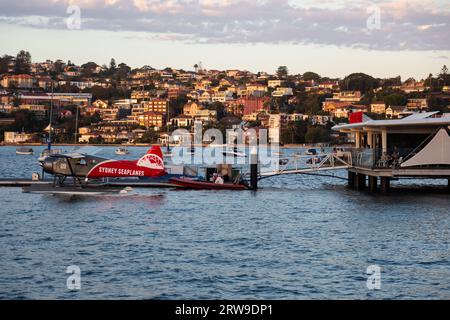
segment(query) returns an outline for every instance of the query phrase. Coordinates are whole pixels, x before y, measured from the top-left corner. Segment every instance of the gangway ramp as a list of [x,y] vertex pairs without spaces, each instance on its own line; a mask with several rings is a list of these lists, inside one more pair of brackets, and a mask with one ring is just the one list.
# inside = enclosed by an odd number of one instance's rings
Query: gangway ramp
[[[279,160],[279,166],[273,171],[273,167],[268,170],[264,170],[264,167],[260,167],[258,175],[260,179],[282,175],[305,174],[312,174],[323,175],[319,173],[321,172],[335,170],[343,170],[348,169],[351,165],[351,157],[338,156],[334,153],[322,153],[324,154],[310,155],[295,155],[288,157],[281,157]],[[332,175],[323,174],[330,177]]]

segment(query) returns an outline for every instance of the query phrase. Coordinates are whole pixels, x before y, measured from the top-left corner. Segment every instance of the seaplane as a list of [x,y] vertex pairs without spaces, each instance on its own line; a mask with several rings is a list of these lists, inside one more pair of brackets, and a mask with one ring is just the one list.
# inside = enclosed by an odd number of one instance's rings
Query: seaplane
[[[113,191],[98,187],[103,185],[98,182],[110,178],[158,178],[166,175],[162,152],[159,146],[152,146],[147,153],[137,160],[115,160],[99,157],[95,155],[100,149],[92,147],[84,147],[66,154],[51,154],[40,162],[44,173],[52,174],[53,178],[53,184],[45,187],[41,185],[24,188],[23,192],[34,193],[40,193],[59,194],[63,193],[72,194],[103,194],[112,192]],[[67,178],[72,178],[73,185],[66,185]],[[118,193],[126,193],[128,189],[118,190]],[[88,183],[95,181],[94,185]]]

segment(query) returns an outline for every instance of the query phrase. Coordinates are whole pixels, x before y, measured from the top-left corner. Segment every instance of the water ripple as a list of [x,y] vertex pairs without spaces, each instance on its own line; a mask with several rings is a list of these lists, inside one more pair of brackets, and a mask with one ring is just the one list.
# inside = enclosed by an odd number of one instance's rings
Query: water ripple
[[[1,188],[0,229],[0,299],[93,299],[97,298],[148,299],[303,299],[307,298],[364,299],[450,299],[450,247],[450,199],[447,194],[421,189],[418,181],[407,182],[417,191],[403,191],[405,182],[393,182],[400,192],[385,196],[347,190],[344,181],[312,176],[286,176],[263,180],[259,192],[223,192],[156,190],[135,190],[134,194],[126,197],[54,197],[26,194],[15,188]],[[366,268],[373,263],[382,268],[382,289],[375,291],[368,291]],[[81,268],[82,290],[73,292],[68,290],[66,268],[76,264]],[[11,160],[16,159],[12,148],[0,148],[0,172],[10,173]],[[36,158],[15,162],[24,178],[31,175]],[[141,154],[145,148],[132,149],[133,155]],[[112,155],[114,148],[107,148],[106,152]]]

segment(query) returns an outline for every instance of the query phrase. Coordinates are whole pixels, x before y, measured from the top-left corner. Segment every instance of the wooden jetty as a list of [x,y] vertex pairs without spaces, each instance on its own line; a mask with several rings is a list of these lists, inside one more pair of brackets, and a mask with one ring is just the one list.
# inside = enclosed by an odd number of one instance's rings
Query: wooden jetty
[[348,170],[348,181],[349,187],[359,190],[368,189],[373,192],[380,191],[384,193],[390,192],[390,184],[392,179],[446,179],[450,191],[450,137],[448,133],[450,126],[450,114],[438,115],[438,111],[413,114],[405,118],[392,120],[375,120],[362,118],[358,122],[335,126],[333,130],[348,134],[355,140],[355,148],[351,148],[351,153]]

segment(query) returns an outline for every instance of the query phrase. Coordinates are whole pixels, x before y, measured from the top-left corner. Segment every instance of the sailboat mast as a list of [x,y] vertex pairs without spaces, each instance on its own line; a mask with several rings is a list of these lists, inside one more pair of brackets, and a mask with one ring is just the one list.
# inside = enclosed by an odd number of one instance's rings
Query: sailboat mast
[[51,79],[51,92],[50,109],[50,120],[49,127],[48,144],[48,150],[51,150],[52,132],[52,126],[53,108],[53,96],[54,88],[53,79]]
[[76,117],[75,132],[75,139],[74,144],[77,144],[78,127],[78,123],[79,111],[79,105],[77,105],[76,112]]

